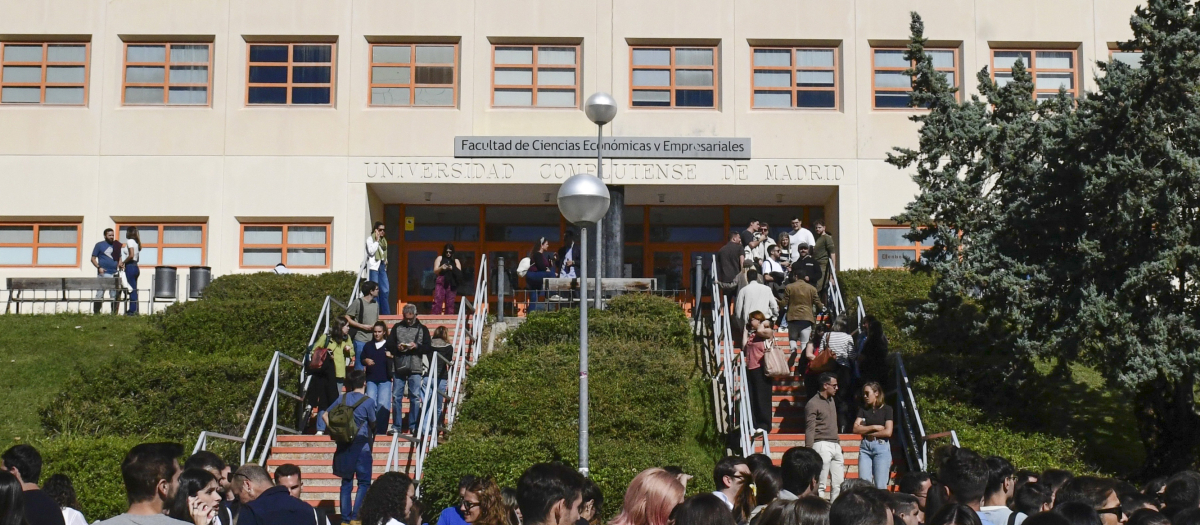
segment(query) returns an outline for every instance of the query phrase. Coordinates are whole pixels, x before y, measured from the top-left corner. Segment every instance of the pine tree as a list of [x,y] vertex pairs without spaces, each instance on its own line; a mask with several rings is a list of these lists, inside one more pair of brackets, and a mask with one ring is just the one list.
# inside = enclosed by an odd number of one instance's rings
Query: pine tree
[[913,104],[930,110],[912,118],[921,124],[918,149],[897,149],[887,162],[912,171],[920,193],[895,220],[913,225],[908,237],[931,246],[912,269],[937,272],[938,280],[919,315],[929,320],[959,307],[969,296],[983,314],[972,330],[991,335],[995,347],[1010,352],[1017,364],[1043,358],[1092,366],[1130,397],[1148,457],[1137,478],[1167,474],[1194,465],[1200,440],[1200,417],[1195,410],[1196,381],[1200,368],[1200,225],[1195,224],[1200,198],[1200,9],[1186,0],[1150,0],[1130,18],[1134,37],[1120,48],[1143,53],[1139,68],[1116,62],[1098,64],[1097,91],[1074,100],[1064,92],[1040,103],[1034,99],[1032,79],[1019,61],[1007,86],[996,86],[986,68],[979,73],[979,93],[960,103],[924,52],[923,23],[912,13],[912,36],[907,55],[915,61]]

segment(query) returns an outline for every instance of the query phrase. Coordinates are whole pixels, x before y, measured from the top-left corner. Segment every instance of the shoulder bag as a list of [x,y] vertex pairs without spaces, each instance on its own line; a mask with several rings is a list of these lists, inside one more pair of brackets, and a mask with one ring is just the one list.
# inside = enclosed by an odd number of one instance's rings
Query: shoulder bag
[[826,333],[821,349],[812,360],[808,363],[807,373],[819,373],[831,371],[836,363],[833,353],[829,347],[829,333]]
[[774,337],[771,337],[765,344],[763,360],[766,376],[774,378],[791,376],[791,371],[788,365],[788,358],[781,348],[775,344]]

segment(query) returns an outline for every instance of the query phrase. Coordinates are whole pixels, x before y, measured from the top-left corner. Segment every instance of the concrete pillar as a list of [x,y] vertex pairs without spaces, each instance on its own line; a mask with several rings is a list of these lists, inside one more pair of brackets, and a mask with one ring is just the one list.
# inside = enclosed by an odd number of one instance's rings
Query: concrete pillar
[[624,227],[623,218],[624,196],[624,186],[609,185],[610,207],[603,220],[603,251],[604,276],[610,278],[623,276],[622,272],[624,264]]

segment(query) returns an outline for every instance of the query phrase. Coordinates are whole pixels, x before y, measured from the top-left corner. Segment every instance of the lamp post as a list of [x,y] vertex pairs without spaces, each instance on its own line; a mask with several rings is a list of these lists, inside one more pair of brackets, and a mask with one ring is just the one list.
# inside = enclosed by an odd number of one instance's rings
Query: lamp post
[[580,227],[581,239],[580,332],[580,369],[579,442],[579,470],[585,477],[589,474],[588,459],[588,375],[587,288],[586,284],[587,270],[587,226],[599,223],[609,208],[610,198],[607,188],[600,178],[581,173],[568,178],[561,186],[558,193],[557,201],[560,212],[568,221]]
[[[604,125],[611,122],[615,116],[617,111],[616,102],[611,95],[604,92],[597,92],[588,97],[584,107],[585,115],[598,126],[597,153],[597,178],[602,181],[602,131]],[[597,222],[596,232],[597,236],[597,257],[595,305],[598,310],[603,308],[601,288],[601,279],[603,275],[603,228],[601,223]]]

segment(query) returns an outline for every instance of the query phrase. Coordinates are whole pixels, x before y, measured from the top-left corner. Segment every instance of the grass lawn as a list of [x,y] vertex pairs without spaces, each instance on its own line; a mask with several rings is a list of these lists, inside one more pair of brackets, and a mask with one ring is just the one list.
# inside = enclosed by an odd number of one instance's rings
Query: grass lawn
[[[1140,467],[1144,459],[1144,449],[1137,433],[1136,421],[1129,399],[1118,391],[1107,387],[1103,378],[1096,370],[1080,364],[1072,364],[1071,368],[1071,381],[1057,381],[1053,383],[1057,388],[1045,413],[1043,424],[1051,433],[1071,436],[1080,443],[1084,461],[1099,468],[1103,472],[1111,474],[1127,474]],[[1037,364],[1037,370],[1047,377],[1051,374],[1052,365],[1049,361]]]
[[43,435],[38,413],[78,369],[102,362],[112,357],[132,352],[138,340],[138,334],[147,324],[146,318],[103,315],[57,314],[53,315],[0,315],[0,376],[0,397],[6,401],[0,405],[0,449],[7,448],[15,439],[26,441]]

